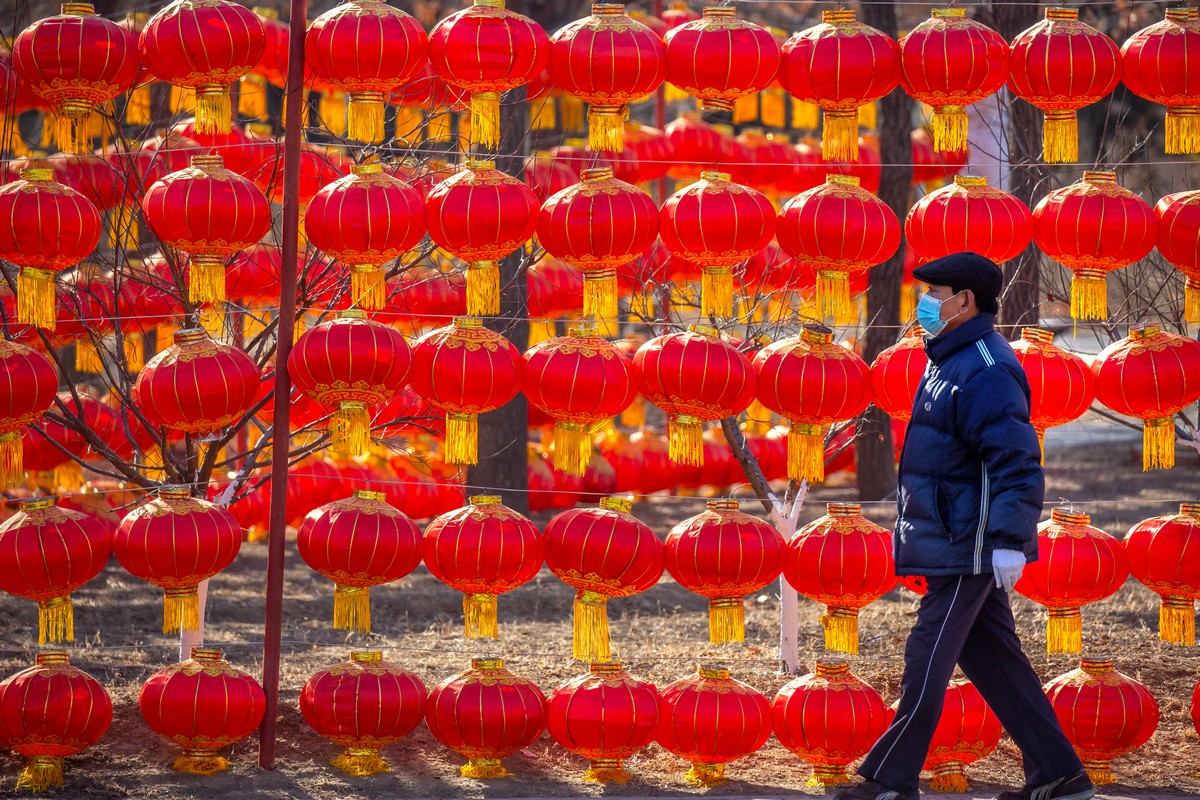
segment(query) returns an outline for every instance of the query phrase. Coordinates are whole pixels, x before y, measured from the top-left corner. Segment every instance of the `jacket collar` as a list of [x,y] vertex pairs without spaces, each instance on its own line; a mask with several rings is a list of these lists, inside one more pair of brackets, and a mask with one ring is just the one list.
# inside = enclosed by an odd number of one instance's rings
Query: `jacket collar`
[[990,313],[981,313],[975,317],[947,332],[935,337],[926,336],[924,342],[927,355],[932,361],[939,363],[963,348],[975,342],[994,330],[994,315]]

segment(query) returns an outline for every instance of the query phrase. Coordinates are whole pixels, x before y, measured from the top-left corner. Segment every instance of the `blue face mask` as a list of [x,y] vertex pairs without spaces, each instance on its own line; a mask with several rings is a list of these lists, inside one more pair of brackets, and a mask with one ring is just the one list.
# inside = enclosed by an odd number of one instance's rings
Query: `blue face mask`
[[941,319],[941,307],[944,301],[936,299],[927,293],[921,296],[916,307],[917,321],[928,335],[936,337],[944,331],[949,321]]

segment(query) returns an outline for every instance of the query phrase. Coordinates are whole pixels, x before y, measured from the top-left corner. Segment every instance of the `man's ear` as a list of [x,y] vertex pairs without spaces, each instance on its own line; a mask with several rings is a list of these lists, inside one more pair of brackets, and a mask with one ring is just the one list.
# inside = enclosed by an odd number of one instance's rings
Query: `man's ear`
[[973,290],[965,289],[963,293],[963,299],[964,305],[962,310],[965,312],[972,308],[977,308],[976,299]]

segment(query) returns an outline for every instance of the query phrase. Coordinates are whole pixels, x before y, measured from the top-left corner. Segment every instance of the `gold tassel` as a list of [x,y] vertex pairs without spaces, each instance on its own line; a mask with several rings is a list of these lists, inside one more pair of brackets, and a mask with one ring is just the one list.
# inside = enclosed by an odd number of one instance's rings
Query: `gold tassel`
[[217,134],[224,135],[230,133],[232,118],[232,106],[229,85],[201,86],[196,93],[196,113],[195,130],[201,134]]
[[728,318],[733,316],[733,284],[731,267],[723,266],[721,267],[706,267],[702,269],[701,296],[701,313],[705,316],[714,316]]
[[1092,320],[1106,320],[1108,315],[1106,273],[1102,270],[1084,268],[1074,272],[1071,285],[1071,314],[1075,319]]
[[624,152],[624,122],[628,114],[627,106],[591,105],[588,111],[588,129],[589,149],[596,151]]
[[590,316],[598,319],[615,317],[618,313],[618,286],[615,269],[605,269],[584,270],[583,313],[585,317]]
[[498,92],[477,92],[471,95],[471,123],[472,141],[485,149],[496,149],[500,142],[500,96]]
[[331,761],[331,765],[346,774],[357,777],[372,775],[391,771],[390,765],[380,756],[378,749],[362,748],[348,748]]
[[498,599],[496,595],[481,593],[468,593],[463,595],[464,625],[464,637],[469,638],[485,638],[498,639]]
[[1079,608],[1050,608],[1046,631],[1047,639],[1047,652],[1051,654],[1057,653],[1076,654],[1082,652],[1082,620]]
[[744,610],[744,603],[741,597],[712,598],[709,602],[709,628],[710,644],[721,644],[745,641]]
[[353,265],[351,269],[351,291],[352,301],[356,307],[371,310],[380,310],[385,308],[387,299],[387,287],[385,274],[381,266],[367,265]]
[[102,357],[94,342],[86,338],[75,341],[75,368],[79,373],[98,375],[103,373],[104,366]]
[[151,118],[151,86],[147,84],[131,89],[124,111],[124,119],[127,124],[138,126],[150,124]]
[[72,492],[84,488],[85,482],[81,465],[72,460],[56,467],[53,471],[53,479],[55,486],[64,491]]
[[144,339],[142,333],[126,333],[123,339],[123,348],[128,372],[135,373],[141,371],[144,367],[145,350]]
[[351,630],[358,633],[369,634],[371,629],[369,594],[368,588],[348,586],[337,584],[335,588],[333,613],[334,617],[333,625],[334,629]]
[[845,765],[835,764],[814,764],[812,775],[806,783],[810,786],[828,787],[842,785],[850,782]]
[[478,421],[476,415],[463,413],[452,412],[447,414],[444,458],[447,464],[460,465],[473,465],[478,463]]
[[1143,472],[1158,469],[1172,469],[1175,464],[1175,430],[1173,417],[1145,420],[1143,427]]
[[452,137],[452,115],[448,109],[443,107],[427,114],[427,141],[434,142],[442,142],[449,141]]
[[219,255],[197,254],[189,258],[188,284],[189,301],[196,304],[213,303],[222,303],[226,300],[225,282],[226,278],[224,261]]
[[735,125],[745,124],[757,120],[759,116],[759,94],[748,94],[738,98],[734,105],[732,116],[732,120]]
[[635,397],[631,404],[621,412],[620,418],[622,424],[628,427],[641,427],[645,425],[645,416],[646,408],[645,401],[640,395]]
[[63,774],[63,758],[59,756],[33,756],[28,758],[16,782],[16,789],[40,793],[45,792],[53,787],[64,785]]
[[56,115],[55,141],[62,152],[69,154],[85,154],[91,152],[91,117],[94,110],[88,105],[79,101],[68,101],[62,109],[63,113]]
[[194,631],[199,629],[199,602],[196,585],[186,587],[173,587],[165,589],[163,628],[163,634],[171,634],[183,631]]
[[227,759],[207,750],[185,748],[182,756],[176,759],[173,764],[174,769],[181,772],[206,776],[211,776],[219,772],[227,770],[229,766]]
[[20,484],[24,476],[23,457],[23,430],[0,432],[0,490],[6,490]]
[[1165,596],[1162,600],[1159,617],[1160,641],[1189,646],[1195,646],[1195,614],[1194,603],[1191,598],[1178,596]]
[[552,461],[555,468],[572,475],[583,476],[586,472],[587,466],[591,456],[591,440],[589,426],[579,423],[559,421],[554,424],[554,444],[552,454]]
[[1200,323],[1200,278],[1193,278],[1189,277],[1186,281],[1184,291],[1184,321],[1191,324]]
[[370,414],[364,403],[353,401],[343,401],[334,413],[330,426],[331,448],[334,452],[344,455],[356,456],[368,454],[370,442]]
[[139,247],[139,230],[133,206],[121,204],[115,207],[110,218],[109,227],[109,244],[112,249],[135,250]]
[[968,118],[963,106],[943,106],[936,108],[931,121],[934,151],[941,153],[960,153],[967,147]]
[[165,479],[165,464],[161,450],[157,447],[150,447],[144,451],[142,456],[143,470],[146,477],[150,480],[161,480]]
[[825,110],[822,136],[822,156],[826,161],[837,162],[855,162],[859,161],[858,140],[858,110]]
[[55,272],[31,267],[23,267],[18,276],[18,321],[22,324],[27,324],[52,331],[56,328],[56,311]]
[[73,604],[69,595],[39,601],[39,646],[45,645],[47,641],[55,643],[74,642],[74,629]]
[[500,314],[500,274],[497,261],[485,261],[468,262],[466,279],[467,301],[467,315],[472,316],[483,316]]
[[818,307],[823,318],[830,319],[844,319],[852,315],[854,310],[849,291],[849,275],[844,271],[823,269],[817,271],[816,296]]
[[1045,429],[1041,428],[1035,428],[1039,444],[1040,456],[1040,463],[1044,465],[1045,463]]
[[573,96],[565,96],[559,99],[559,111],[564,132],[582,132],[585,126],[584,102]]
[[[820,121],[819,107],[815,104],[792,98],[792,123],[791,127],[795,129],[814,130],[818,129]],[[768,124],[765,119],[763,124]]]
[[791,423],[788,440],[788,478],[796,481],[823,482],[825,477],[824,462],[824,437],[822,425]]
[[334,136],[342,136],[346,134],[348,129],[347,122],[347,109],[346,94],[340,91],[334,90],[321,92],[318,102],[318,114],[321,121]]
[[828,606],[827,611],[820,619],[824,632],[826,650],[854,654],[858,654],[858,610],[852,608]]
[[1090,779],[1094,785],[1110,785],[1116,782],[1111,769],[1111,761],[1106,759],[1084,759],[1083,764]]
[[530,103],[531,126],[533,130],[553,130],[558,125],[553,101],[548,98],[544,98]]
[[196,104],[196,99],[195,88],[179,86],[173,84],[170,89],[168,102],[170,110],[172,114],[186,114],[195,112]]
[[509,777],[513,775],[503,765],[499,758],[470,758],[468,763],[460,768],[460,774],[466,777],[476,779],[493,779]]
[[684,779],[689,785],[707,788],[722,785],[727,782],[724,775],[725,766],[723,763],[715,764],[693,763],[692,767],[686,774]]
[[874,101],[859,106],[858,111],[858,125],[868,130],[873,131],[877,129],[877,105]]
[[698,466],[703,466],[703,426],[700,418],[690,414],[681,414],[669,418],[669,434],[668,451],[669,459],[674,463]]
[[542,342],[555,338],[555,323],[550,320],[531,320],[529,324],[529,334],[527,342],[527,349]]
[[607,597],[592,591],[580,590],[575,597],[573,623],[573,658],[589,663],[602,663],[611,661],[609,628],[606,610]]
[[664,100],[667,102],[674,102],[688,99],[690,95],[671,82],[664,82]]
[[965,793],[969,787],[969,783],[963,771],[963,765],[957,762],[946,762],[935,767],[930,782],[930,786],[935,792],[950,793]]
[[624,784],[629,780],[630,774],[624,769],[622,760],[618,758],[610,758],[608,759],[591,759],[589,768],[584,775],[584,781],[603,784],[609,783]]
[[1191,105],[1190,107],[1169,107],[1166,112],[1165,129],[1165,152],[1169,154],[1187,154],[1200,152],[1200,108]]
[[385,126],[385,107],[382,92],[352,92],[349,96],[348,135],[353,140],[369,143],[379,143],[384,140]]
[[251,72],[241,78],[239,82],[238,103],[237,107],[239,116],[245,117],[256,120],[267,120],[266,78],[258,73]]
[[225,316],[221,308],[210,307],[201,309],[198,316],[201,327],[208,333],[210,337],[215,339],[223,337],[225,325]]
[[1078,138],[1076,114],[1074,110],[1049,110],[1044,113],[1043,146],[1043,155],[1045,163],[1062,163],[1075,162],[1078,158]]

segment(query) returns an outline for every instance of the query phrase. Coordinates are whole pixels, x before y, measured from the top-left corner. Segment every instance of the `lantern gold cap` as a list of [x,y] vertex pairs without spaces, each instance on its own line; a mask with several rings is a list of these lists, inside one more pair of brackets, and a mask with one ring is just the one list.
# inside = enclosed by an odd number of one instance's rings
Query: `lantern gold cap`
[[706,502],[706,510],[739,510],[739,504],[736,499],[711,499]]
[[163,499],[173,500],[186,499],[190,497],[190,489],[185,486],[174,485],[176,486],[163,486],[158,489],[157,496]]
[[1047,8],[1045,12],[1045,19],[1050,20],[1074,20],[1078,19],[1078,10],[1073,8]]
[[592,3],[591,10],[593,16],[613,16],[625,14],[625,5],[622,3]]
[[855,10],[841,9],[836,10],[828,10],[822,12],[822,21],[825,23],[841,23],[854,22],[856,18]]
[[1158,335],[1162,329],[1157,325],[1145,323],[1133,326],[1129,332],[1129,338],[1136,340],[1147,338]]
[[708,18],[727,18],[736,17],[736,9],[732,6],[711,6],[703,9],[703,17]]
[[826,176],[827,182],[833,184],[856,186],[860,186],[861,181],[859,177],[855,176],[840,174],[830,174]]
[[603,675],[613,675],[622,672],[622,663],[619,661],[611,661],[609,662],[591,662],[589,670],[592,674]]
[[600,499],[599,504],[599,508],[625,513],[629,513],[632,507],[632,503],[628,498],[612,497],[605,497]]
[[1113,671],[1113,658],[1088,654],[1082,658],[1080,664],[1080,669],[1089,674],[1103,674]]
[[482,329],[482,320],[478,318],[462,316],[464,317],[454,317],[452,323],[454,328],[466,330]]
[[477,670],[498,670],[503,668],[504,661],[499,658],[478,658],[471,660],[471,668]]
[[474,0],[473,5],[477,7],[483,7],[497,9],[505,9],[505,0]]
[[714,338],[719,338],[719,333],[717,329],[707,325],[699,324],[693,324],[688,326],[689,332],[695,333]]
[[1200,502],[1185,502],[1180,504],[1180,514],[1193,517],[1200,518]]
[[959,8],[938,8],[931,11],[931,18],[935,19],[954,18],[961,18],[965,17],[966,13],[965,9]]
[[366,489],[355,489],[353,492],[353,497],[366,500],[385,502],[386,496],[384,492]]
[[190,166],[202,169],[220,169],[224,168],[223,156],[216,154],[201,154],[199,155],[194,155],[190,157]]
[[469,498],[469,502],[471,506],[476,506],[499,505],[501,502],[501,497],[496,495],[477,495]]
[[701,179],[707,181],[729,181],[731,178],[731,174],[726,172],[714,171],[705,171],[701,173]]
[[1169,20],[1180,21],[1195,20],[1200,18],[1200,10],[1192,6],[1187,8],[1176,8],[1166,9],[1165,18]]
[[1051,511],[1051,518],[1053,522],[1068,525],[1086,525],[1090,524],[1090,518],[1089,514],[1061,508],[1056,508]]
[[824,326],[808,325],[802,329],[800,336],[802,341],[812,344],[828,344],[832,343],[832,331]]
[[337,319],[365,319],[366,313],[362,308],[350,308],[340,311],[337,315]]
[[706,679],[715,679],[720,680],[727,679],[731,676],[728,667],[718,664],[705,664],[698,667],[697,671],[699,676]]
[[43,651],[36,654],[36,664],[40,665],[51,664],[65,664],[69,663],[69,656],[67,652],[63,651]]
[[356,164],[351,167],[351,173],[356,176],[361,175],[381,174],[383,170],[382,165],[378,163],[368,163],[364,164]]
[[861,505],[857,503],[843,502],[827,503],[827,512],[830,516],[837,517],[861,516]]
[[569,336],[588,338],[596,336],[598,329],[593,321],[585,320],[570,322],[567,327],[567,332]]
[[987,178],[982,176],[969,176],[959,175],[954,178],[955,185],[967,187],[980,186],[987,186]]
[[582,181],[599,181],[613,178],[613,167],[598,167],[596,168],[590,168],[581,170],[580,175]]
[[466,165],[468,169],[474,170],[495,169],[495,161],[491,159],[477,158],[468,158]]
[[60,10],[62,15],[79,16],[95,16],[95,11],[93,3],[77,2],[68,2],[61,5]]
[[1038,328],[1030,327],[1023,329],[1021,336],[1022,340],[1033,343],[1044,344],[1051,344],[1055,335],[1050,331]]
[[21,179],[27,181],[50,181],[54,180],[54,174],[52,169],[46,168],[27,168],[20,170],[19,174]]
[[1116,184],[1116,173],[1113,171],[1089,170],[1083,173],[1082,181],[1089,184],[1097,185]]
[[209,338],[208,332],[202,328],[186,328],[178,330],[173,333],[173,340],[175,344],[180,345],[192,344]]
[[382,652],[378,651],[353,651],[350,655],[350,660],[354,662],[363,663],[377,663],[382,661]]
[[208,647],[196,646],[192,646],[190,653],[191,659],[203,662],[214,662],[221,661],[223,653],[221,649]]
[[831,677],[848,674],[849,670],[849,665],[845,658],[829,657],[822,657],[816,661],[814,670],[816,674],[821,677]]
[[41,510],[55,507],[57,502],[57,498],[52,496],[47,497],[40,497],[23,500],[18,504],[21,511],[26,512]]

